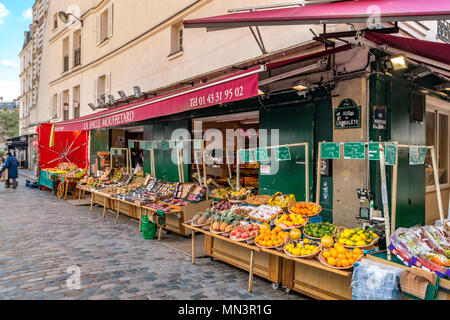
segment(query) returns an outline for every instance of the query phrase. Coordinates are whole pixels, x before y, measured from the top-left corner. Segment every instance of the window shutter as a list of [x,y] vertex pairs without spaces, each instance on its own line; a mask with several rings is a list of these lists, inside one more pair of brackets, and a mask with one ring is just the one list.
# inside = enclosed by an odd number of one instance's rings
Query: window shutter
[[98,101],[97,103],[98,93],[98,78],[94,79],[94,105],[97,105]]
[[101,16],[100,14],[96,16],[96,25],[95,29],[97,45],[99,45],[101,42]]
[[111,94],[111,73],[107,73],[105,76],[105,96],[107,100],[108,95]]
[[108,7],[108,38],[111,38],[113,34],[113,4],[111,3]]
[[62,99],[62,95],[59,93],[57,93],[57,108],[56,117],[59,118],[60,118],[61,114]]

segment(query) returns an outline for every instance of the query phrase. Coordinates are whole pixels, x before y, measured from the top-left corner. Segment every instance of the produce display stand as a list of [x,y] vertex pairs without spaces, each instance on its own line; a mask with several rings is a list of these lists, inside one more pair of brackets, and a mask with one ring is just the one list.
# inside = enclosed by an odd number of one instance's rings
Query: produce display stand
[[140,205],[114,197],[109,196],[110,202],[110,209],[116,213],[116,224],[118,223],[119,215],[122,214],[126,215],[132,218],[139,219],[140,221],[141,217],[141,210],[142,210]]
[[249,276],[248,291],[251,292],[253,287],[253,274],[257,275],[270,281],[276,286],[281,282],[282,259],[278,256],[274,255],[255,245],[251,245],[244,242],[239,242],[231,240],[230,238],[215,234],[207,230],[189,225],[184,223],[184,227],[191,230],[192,236],[192,263],[195,264],[195,232],[205,233],[205,254],[211,257],[227,263],[249,272]]
[[[365,258],[379,263],[396,267],[406,270],[411,269],[406,266],[400,263],[397,263],[392,261],[388,261],[388,260],[384,258],[384,253],[382,252],[383,253],[371,254],[367,254]],[[439,283],[438,300],[450,300],[450,280],[445,279],[441,278]]]
[[[58,185],[58,192],[62,192],[60,190],[60,186],[62,186],[61,188],[64,196],[64,200],[67,200],[68,192],[71,185],[75,186],[74,187],[74,189],[73,196],[75,200],[77,197],[77,193],[75,192],[77,189],[77,185],[81,180],[83,178],[75,177],[71,177],[64,175],[66,176],[60,176],[59,178],[61,179],[59,184]],[[58,195],[59,198],[63,198],[61,197]]]

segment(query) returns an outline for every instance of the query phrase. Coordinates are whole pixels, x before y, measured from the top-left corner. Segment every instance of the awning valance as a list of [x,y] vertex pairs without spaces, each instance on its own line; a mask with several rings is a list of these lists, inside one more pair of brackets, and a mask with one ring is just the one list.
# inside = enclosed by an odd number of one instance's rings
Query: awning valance
[[76,119],[56,123],[55,132],[66,132],[97,129],[117,126],[145,120],[208,107],[224,103],[242,100],[254,97],[258,95],[258,74],[266,69],[264,66],[258,66],[242,72],[199,86],[179,91],[137,102],[121,107],[114,109],[96,113]]
[[184,21],[185,28],[232,28],[254,26],[309,24],[356,23],[366,23],[369,17],[373,16],[375,12],[379,12],[380,22],[407,21],[445,20],[450,19],[450,1],[446,0],[361,0],[359,1],[350,1],[320,4],[309,5],[297,7],[236,13]]

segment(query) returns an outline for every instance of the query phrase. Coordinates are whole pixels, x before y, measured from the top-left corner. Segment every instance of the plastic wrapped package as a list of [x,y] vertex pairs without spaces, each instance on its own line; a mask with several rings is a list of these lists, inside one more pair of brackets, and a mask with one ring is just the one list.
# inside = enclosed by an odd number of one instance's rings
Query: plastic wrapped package
[[351,287],[352,285],[353,300],[403,300],[403,295],[400,286],[400,274],[405,270],[401,268],[383,264],[363,258],[354,268]]

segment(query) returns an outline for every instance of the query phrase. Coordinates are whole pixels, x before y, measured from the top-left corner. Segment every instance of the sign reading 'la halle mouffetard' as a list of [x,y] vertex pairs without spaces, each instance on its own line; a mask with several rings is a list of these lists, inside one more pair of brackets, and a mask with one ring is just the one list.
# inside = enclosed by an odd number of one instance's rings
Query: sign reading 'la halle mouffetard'
[[351,99],[344,99],[339,105],[337,109],[335,109],[335,129],[346,129],[361,128],[361,106],[359,106]]

